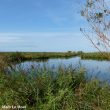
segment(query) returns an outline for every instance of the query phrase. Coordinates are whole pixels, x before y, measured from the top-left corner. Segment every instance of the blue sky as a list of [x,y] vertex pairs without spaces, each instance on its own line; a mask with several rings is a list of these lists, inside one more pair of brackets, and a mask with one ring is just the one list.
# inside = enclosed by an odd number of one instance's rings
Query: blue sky
[[93,51],[95,50],[91,43],[84,37],[80,31],[79,32],[80,27],[86,26],[85,21],[80,15],[80,11],[79,9],[81,5],[81,2],[77,0],[0,0],[0,51],[69,51],[67,50],[76,51],[81,51],[79,50],[86,51]]

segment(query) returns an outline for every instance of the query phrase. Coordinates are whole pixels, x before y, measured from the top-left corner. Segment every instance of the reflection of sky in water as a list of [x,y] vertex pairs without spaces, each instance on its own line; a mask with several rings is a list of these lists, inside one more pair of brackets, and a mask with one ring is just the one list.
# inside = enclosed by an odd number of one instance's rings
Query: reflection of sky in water
[[81,60],[81,62],[82,66],[86,68],[88,75],[89,78],[94,77],[98,78],[102,80],[102,79],[105,80],[109,80],[110,82],[110,62],[108,61],[103,61],[89,60]]
[[110,82],[110,63],[109,61],[105,61],[89,60],[81,60],[80,57],[73,57],[75,58],[63,59],[50,59],[46,62],[35,62],[37,61],[31,62],[32,61],[28,62],[29,61],[20,64],[21,67],[27,69],[28,69],[32,66],[30,65],[39,66],[37,65],[44,66],[42,65],[48,66],[54,69],[55,68],[59,66],[60,65],[64,66],[68,66],[72,65],[74,68],[83,67],[85,68],[88,74],[87,75],[88,78],[94,78],[94,77],[98,78],[102,80],[102,79],[105,80],[109,80]]

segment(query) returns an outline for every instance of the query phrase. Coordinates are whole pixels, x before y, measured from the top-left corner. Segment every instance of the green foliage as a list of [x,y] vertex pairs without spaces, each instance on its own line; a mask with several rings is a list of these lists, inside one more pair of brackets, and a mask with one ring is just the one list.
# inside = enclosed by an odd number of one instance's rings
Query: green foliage
[[89,53],[84,53],[80,54],[81,58],[84,59],[88,59],[101,60],[110,60],[110,53],[104,52],[93,52]]
[[50,58],[69,58],[77,55],[77,53],[75,52],[69,51],[67,52],[2,52],[0,53],[0,57],[6,57],[7,59],[7,61],[11,62],[22,61],[27,60],[42,59],[46,60]]
[[2,65],[4,63],[5,65],[8,61],[8,63],[12,62],[28,60],[32,60],[33,58],[33,60],[42,61],[46,61],[50,58],[68,58],[76,56],[81,56],[82,59],[89,59],[104,60],[109,60],[110,53],[106,52],[97,52],[85,53],[82,51],[75,52],[70,51],[66,52],[21,52],[23,53],[19,52],[11,52],[7,53],[9,52],[4,53],[0,53],[0,58],[1,66],[6,67]]
[[7,75],[3,73],[0,74],[0,106],[5,105],[22,105],[20,106],[26,105],[27,109],[25,110],[109,110],[110,108],[110,98],[109,85],[107,86],[102,86],[100,82],[101,81],[99,81],[95,79],[90,81],[86,81],[85,76],[85,71],[82,69],[78,69],[80,70],[76,72],[72,67],[65,68],[61,67],[58,68],[58,70],[54,71],[50,68],[43,67],[41,68],[37,68],[37,69],[33,67],[30,71],[21,70],[12,72],[12,73]]
[[15,62],[26,60],[26,58],[23,53],[19,52],[14,52],[16,53],[13,53],[10,55],[8,60],[12,62],[16,61]]

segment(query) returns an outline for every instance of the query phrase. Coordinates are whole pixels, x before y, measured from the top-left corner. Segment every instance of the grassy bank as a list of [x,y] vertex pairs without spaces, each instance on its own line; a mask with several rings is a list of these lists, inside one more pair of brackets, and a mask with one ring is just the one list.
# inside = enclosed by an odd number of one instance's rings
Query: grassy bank
[[38,68],[32,67],[31,69],[27,71],[23,70],[16,71],[11,72],[11,74],[0,73],[0,108],[4,105],[17,105],[26,106],[26,110],[109,110],[110,108],[110,86],[104,85],[106,84],[101,85],[100,81],[94,79],[90,81],[85,80],[85,76],[86,72],[82,69],[78,69],[80,70],[76,71],[71,67],[66,68],[60,67],[55,71],[53,69],[44,67],[36,67]]
[[57,58],[68,58],[76,56],[80,56],[82,60],[83,59],[87,59],[100,60],[110,60],[110,53],[104,52],[87,52],[89,53],[85,52],[81,52],[83,51],[75,52],[70,51],[66,52],[0,52],[0,59],[6,58],[4,59],[8,62],[9,60],[9,62],[22,61],[29,60],[42,59]]
[[26,60],[41,59],[57,58],[67,58],[75,56],[77,56],[77,54],[78,53],[69,51],[67,52],[1,52],[0,54],[0,58],[1,58],[5,57],[7,60],[8,61],[19,61],[20,60],[21,61]]
[[110,53],[104,52],[94,52],[84,53],[84,52],[80,54],[81,58],[82,59],[86,59],[99,60],[110,60]]

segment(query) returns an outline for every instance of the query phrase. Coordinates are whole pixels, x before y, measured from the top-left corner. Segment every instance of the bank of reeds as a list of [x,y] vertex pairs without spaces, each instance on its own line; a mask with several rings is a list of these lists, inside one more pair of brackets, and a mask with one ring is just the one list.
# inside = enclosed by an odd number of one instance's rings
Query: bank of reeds
[[40,60],[46,60],[50,58],[70,58],[76,56],[80,56],[82,60],[83,59],[87,59],[98,60],[110,60],[110,53],[108,52],[87,52],[89,53],[85,52],[81,52],[83,51],[75,52],[70,51],[66,52],[0,52],[0,58],[3,57],[5,57],[6,58],[8,62],[12,62],[29,60],[33,60],[40,59],[38,60],[42,59]]
[[3,57],[1,56],[9,58],[7,60],[11,62],[22,61],[27,60],[42,59],[57,58],[69,58],[75,56],[77,56],[77,54],[78,53],[69,51],[67,52],[2,52],[0,53],[0,57]]
[[82,59],[86,59],[99,60],[110,60],[110,53],[104,52],[91,52],[87,53],[82,53],[80,54],[81,58]]
[[80,67],[80,69],[76,71],[73,67],[60,67],[56,70],[53,69],[45,66],[43,67],[39,67],[41,66],[34,67],[33,64],[30,70],[26,70],[22,69],[11,71],[11,73],[5,74],[1,72],[0,75],[0,108],[4,105],[8,105],[12,106],[13,105],[17,105],[26,106],[26,110],[109,110],[110,108],[110,86],[108,85],[101,84],[101,82],[95,79],[88,81],[85,78],[86,72],[82,69]]

